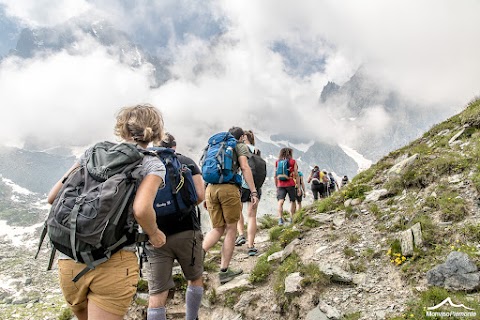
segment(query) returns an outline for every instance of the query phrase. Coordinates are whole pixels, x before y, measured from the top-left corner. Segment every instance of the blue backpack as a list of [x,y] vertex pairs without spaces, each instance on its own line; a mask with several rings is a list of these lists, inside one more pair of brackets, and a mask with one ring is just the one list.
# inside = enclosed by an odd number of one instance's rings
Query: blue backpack
[[283,160],[279,160],[277,165],[276,174],[277,179],[281,181],[286,181],[290,179],[289,163],[289,159],[281,159]]
[[233,153],[237,143],[237,141],[233,135],[227,132],[221,132],[214,135],[208,140],[208,144],[204,150],[203,154],[200,160],[200,164],[202,172],[202,176],[205,182],[213,184],[232,183],[241,184],[241,176],[237,174],[233,170]]
[[174,149],[159,147],[154,147],[149,149],[155,152],[164,164],[166,168],[165,183],[164,187],[158,190],[154,203],[154,207],[157,217],[161,217],[175,214],[181,217],[185,216],[193,211],[198,200],[194,184],[191,170],[186,165],[182,165],[178,159]]

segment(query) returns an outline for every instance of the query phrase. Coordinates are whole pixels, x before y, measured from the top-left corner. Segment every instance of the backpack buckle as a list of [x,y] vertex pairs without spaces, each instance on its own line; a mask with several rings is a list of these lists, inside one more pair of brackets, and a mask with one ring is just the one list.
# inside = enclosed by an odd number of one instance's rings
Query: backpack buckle
[[79,204],[83,203],[84,199],[85,199],[85,195],[81,195],[77,197],[76,196],[75,203],[75,204]]

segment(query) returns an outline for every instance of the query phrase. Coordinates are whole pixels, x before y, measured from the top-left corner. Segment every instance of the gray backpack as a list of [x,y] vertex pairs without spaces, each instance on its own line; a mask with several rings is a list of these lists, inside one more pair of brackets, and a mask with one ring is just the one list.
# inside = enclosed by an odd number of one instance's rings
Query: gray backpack
[[74,283],[87,272],[110,258],[112,254],[116,252],[126,245],[132,244],[137,241],[138,227],[134,219],[132,205],[139,178],[139,172],[142,159],[148,151],[140,150],[134,145],[126,143],[115,144],[110,142],[101,142],[94,145],[91,154],[87,159],[86,164],[75,169],[65,180],[52,205],[42,233],[39,246],[35,258],[37,258],[43,241],[47,233],[53,246],[52,253],[48,269],[51,268],[56,250],[60,251],[76,261],[88,265],[73,279]]

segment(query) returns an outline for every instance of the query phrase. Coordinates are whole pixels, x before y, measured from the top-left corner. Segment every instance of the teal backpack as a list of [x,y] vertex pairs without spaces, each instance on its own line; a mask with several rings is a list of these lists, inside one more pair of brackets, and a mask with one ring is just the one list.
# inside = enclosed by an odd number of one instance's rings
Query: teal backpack
[[281,181],[286,181],[290,179],[289,162],[290,162],[289,159],[281,159],[283,160],[279,160],[277,165],[276,174],[277,179]]

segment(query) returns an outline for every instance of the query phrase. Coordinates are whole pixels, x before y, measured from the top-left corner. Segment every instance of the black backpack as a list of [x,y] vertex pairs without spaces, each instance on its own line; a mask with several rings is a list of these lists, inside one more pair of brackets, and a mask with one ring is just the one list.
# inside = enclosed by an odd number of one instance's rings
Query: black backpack
[[88,266],[73,278],[74,283],[87,272],[110,258],[112,254],[118,251],[125,246],[136,242],[138,234],[138,226],[134,218],[132,205],[138,182],[142,159],[148,151],[138,149],[135,145],[124,143],[116,144],[109,142],[101,142],[94,145],[91,153],[86,160],[85,165],[80,166],[69,174],[57,195],[52,205],[42,233],[39,246],[35,258],[37,258],[43,241],[47,233],[53,246],[48,270],[50,270],[56,249],[78,262],[84,263]]
[[157,194],[153,204],[157,217],[174,215],[178,215],[180,220],[184,217],[194,212],[195,207],[198,199],[191,171],[186,165],[182,165],[178,159],[174,149],[159,147],[149,148],[158,155],[166,167],[165,186],[157,191]]
[[248,159],[248,163],[251,169],[255,186],[257,190],[261,188],[266,178],[267,172],[266,165],[266,161],[261,157],[260,152],[257,148],[255,152],[251,153],[250,157]]

